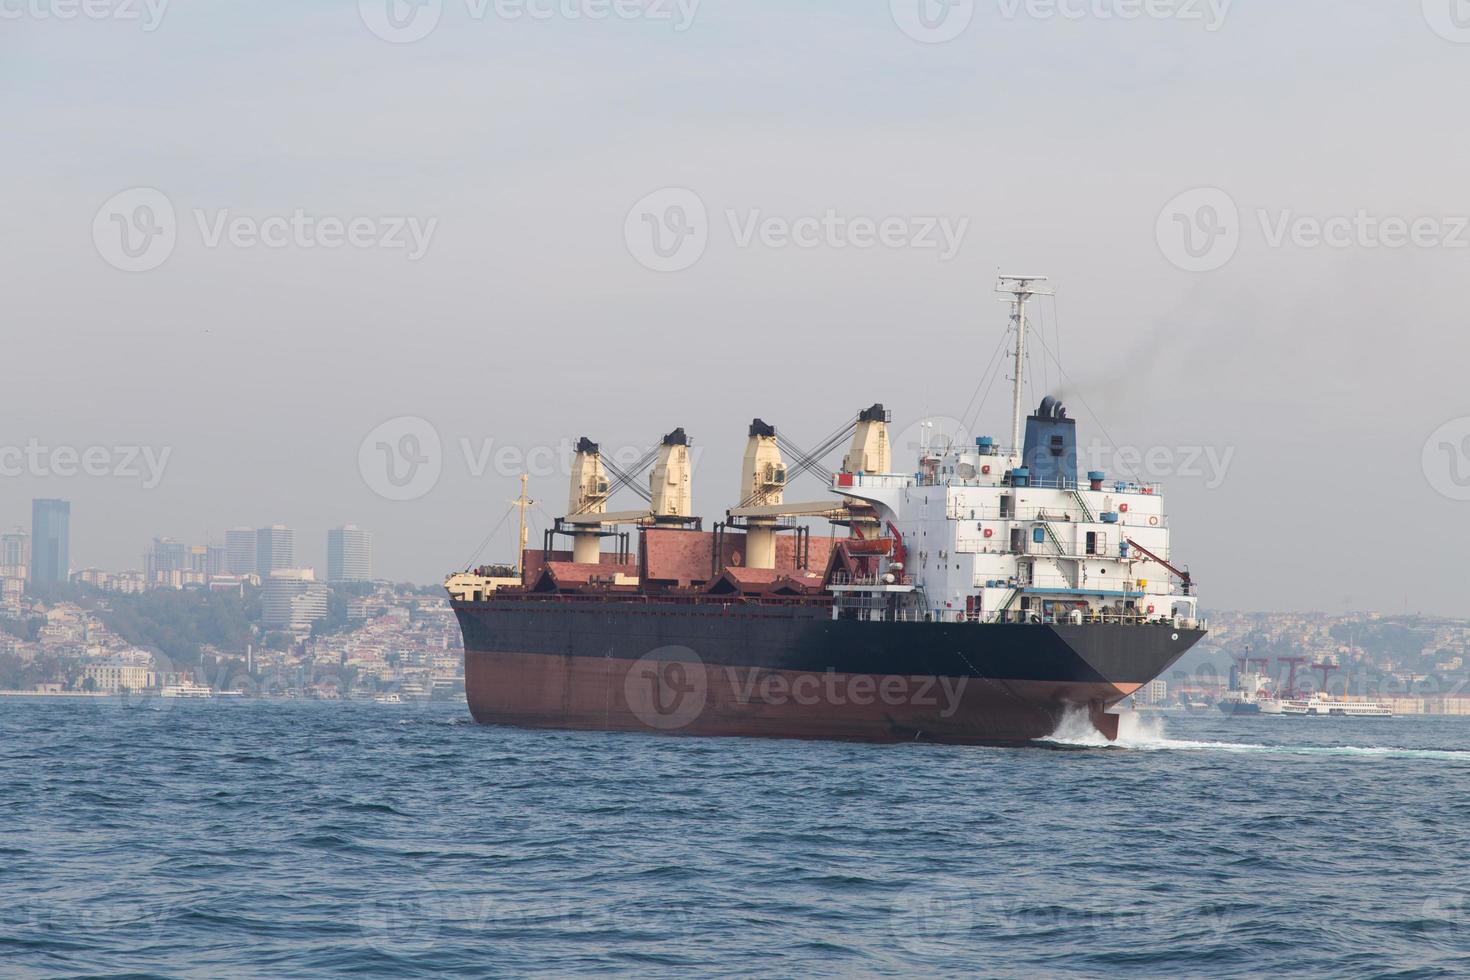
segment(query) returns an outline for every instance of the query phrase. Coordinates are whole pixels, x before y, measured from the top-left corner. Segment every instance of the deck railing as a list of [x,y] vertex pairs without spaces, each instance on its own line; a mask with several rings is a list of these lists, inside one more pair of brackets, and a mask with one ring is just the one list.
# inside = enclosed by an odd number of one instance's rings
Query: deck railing
[[970,506],[952,500],[947,509],[947,518],[957,521],[1013,521],[1030,523],[1077,524],[1102,525],[1108,527],[1138,527],[1165,528],[1169,527],[1167,514],[1119,513],[1117,522],[1107,522],[1100,520],[1088,521],[1080,506],[1069,509],[1065,506],[1025,507],[1003,509],[998,506]]

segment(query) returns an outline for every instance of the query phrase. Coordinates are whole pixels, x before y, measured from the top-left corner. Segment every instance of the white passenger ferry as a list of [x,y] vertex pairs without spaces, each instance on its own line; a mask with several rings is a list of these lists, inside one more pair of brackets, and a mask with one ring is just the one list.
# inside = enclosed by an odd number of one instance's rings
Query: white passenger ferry
[[1260,713],[1268,715],[1295,715],[1388,718],[1394,717],[1392,707],[1385,703],[1358,700],[1336,699],[1318,694],[1313,694],[1304,698],[1282,699],[1265,699],[1260,702]]
[[164,698],[198,699],[209,699],[215,697],[215,691],[209,687],[199,685],[192,681],[186,681],[180,684],[164,687],[161,693]]

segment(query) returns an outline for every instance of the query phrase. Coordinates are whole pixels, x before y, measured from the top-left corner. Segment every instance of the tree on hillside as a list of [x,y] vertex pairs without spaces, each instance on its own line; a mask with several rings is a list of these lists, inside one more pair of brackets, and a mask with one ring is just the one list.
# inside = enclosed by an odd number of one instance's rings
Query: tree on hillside
[[241,596],[200,590],[176,590],[160,589],[137,595],[120,595],[112,599],[111,610],[98,610],[104,623],[126,641],[136,646],[158,650],[175,665],[194,666],[199,664],[202,646],[212,646],[226,651],[243,650],[253,636]]

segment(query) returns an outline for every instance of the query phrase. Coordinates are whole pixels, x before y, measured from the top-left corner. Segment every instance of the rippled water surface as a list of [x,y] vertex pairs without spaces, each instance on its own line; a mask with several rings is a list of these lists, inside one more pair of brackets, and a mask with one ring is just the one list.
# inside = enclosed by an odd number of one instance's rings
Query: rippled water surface
[[1230,719],[1192,715],[1130,724],[1122,747],[1098,748],[1080,729],[1029,750],[857,745],[526,732],[469,725],[462,706],[232,702],[142,704],[0,698],[0,974],[13,975],[369,975],[684,974],[1245,977],[1273,971],[1341,976],[1463,976],[1470,966],[1470,719]]

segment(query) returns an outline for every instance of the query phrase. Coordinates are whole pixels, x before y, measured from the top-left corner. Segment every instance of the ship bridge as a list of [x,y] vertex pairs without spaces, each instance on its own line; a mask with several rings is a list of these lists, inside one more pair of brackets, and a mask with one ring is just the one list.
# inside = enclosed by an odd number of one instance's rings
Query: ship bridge
[[832,492],[871,505],[902,542],[908,562],[885,578],[911,585],[918,598],[897,602],[871,594],[856,602],[840,597],[839,608],[869,616],[880,606],[897,619],[918,614],[935,621],[1043,621],[1047,622],[1197,620],[1197,601],[1188,575],[1171,562],[1168,521],[1161,486],[1132,480],[1111,480],[1101,471],[1081,475],[1076,471],[1075,425],[1059,402],[1049,396],[1027,420],[1027,439],[1020,451],[1006,451],[984,436],[972,446],[922,450],[913,473],[835,474]]
[[1021,411],[1026,330],[1025,303],[1036,292],[1030,279],[1001,284],[1012,302],[1016,334],[1015,389],[1012,448],[1003,448],[989,435],[976,439],[974,445],[928,447],[928,433],[912,472],[844,472],[833,475],[832,492],[870,507],[899,542],[900,559],[889,558],[874,583],[910,585],[913,591],[900,599],[874,591],[858,600],[849,588],[838,598],[836,615],[908,617],[916,611],[931,621],[996,622],[1174,621],[1191,627],[1199,620],[1192,576],[1173,561],[1162,486],[1137,480],[1112,478],[1102,471],[1079,472],[1077,425],[1060,399],[1047,395],[1028,416]]

